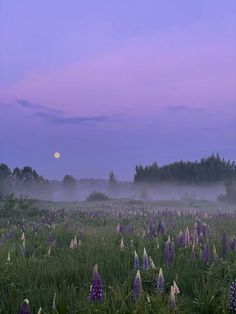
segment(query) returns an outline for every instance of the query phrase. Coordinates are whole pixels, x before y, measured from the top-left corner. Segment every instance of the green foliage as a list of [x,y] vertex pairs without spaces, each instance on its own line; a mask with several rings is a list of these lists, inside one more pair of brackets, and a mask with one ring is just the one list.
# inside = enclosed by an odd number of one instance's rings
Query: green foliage
[[234,162],[228,161],[221,159],[217,153],[216,157],[213,153],[213,155],[205,159],[201,159],[199,163],[198,161],[192,162],[189,161],[185,162],[181,161],[162,166],[158,166],[156,162],[148,166],[143,167],[142,165],[136,166],[136,170],[134,178],[134,182],[148,182],[152,183],[161,182],[172,182],[195,183],[212,183],[221,182],[230,179],[236,178],[236,166]]

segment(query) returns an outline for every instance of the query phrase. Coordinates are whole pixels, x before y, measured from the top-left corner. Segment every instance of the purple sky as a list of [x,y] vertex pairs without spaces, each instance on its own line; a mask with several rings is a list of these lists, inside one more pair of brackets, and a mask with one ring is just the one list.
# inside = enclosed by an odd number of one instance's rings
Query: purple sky
[[[156,161],[161,164],[179,160],[195,160],[214,152],[236,161],[236,0],[200,0],[196,1],[182,0],[129,0],[71,1],[45,0],[38,1],[26,0],[0,0],[0,162],[6,162],[10,167],[30,165],[45,177],[61,179],[66,172],[78,177],[106,177],[112,169],[120,180],[132,179],[135,165],[139,163],[146,164]],[[59,151],[63,157],[58,160],[53,158],[54,151]]]

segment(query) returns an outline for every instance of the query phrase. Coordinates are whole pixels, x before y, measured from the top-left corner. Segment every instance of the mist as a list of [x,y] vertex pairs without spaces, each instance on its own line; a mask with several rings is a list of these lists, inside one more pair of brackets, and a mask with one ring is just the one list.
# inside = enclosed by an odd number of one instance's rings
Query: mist
[[225,187],[224,183],[198,185],[194,184],[161,183],[156,184],[125,182],[116,182],[115,184],[111,184],[108,180],[100,179],[82,179],[77,181],[75,185],[66,187],[59,181],[52,181],[46,186],[41,187],[38,185],[33,185],[22,188],[19,187],[11,191],[18,197],[23,197],[34,198],[42,200],[59,201],[84,201],[92,192],[100,192],[112,199],[121,199],[148,200],[152,201],[159,200],[203,200],[216,201],[218,196],[225,193]]

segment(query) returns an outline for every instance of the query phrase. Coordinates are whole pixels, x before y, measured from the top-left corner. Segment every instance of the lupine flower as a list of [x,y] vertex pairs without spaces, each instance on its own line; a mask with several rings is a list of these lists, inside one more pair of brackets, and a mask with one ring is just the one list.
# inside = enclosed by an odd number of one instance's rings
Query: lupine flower
[[10,250],[8,253],[7,262],[10,262],[11,261]]
[[231,284],[229,290],[229,298],[228,309],[232,311],[236,311],[236,280],[234,280]]
[[120,244],[120,248],[123,249],[125,248],[124,242],[122,237]]
[[180,231],[178,236],[177,243],[178,247],[180,247],[184,246],[185,239],[184,235],[182,231]]
[[164,278],[162,268],[160,268],[156,283],[157,291],[162,294],[163,292],[164,294]]
[[80,239],[78,242],[78,246],[81,247],[82,243]]
[[203,223],[201,227],[201,231],[204,238],[206,239],[208,235],[209,231],[209,226],[205,223]]
[[101,302],[103,298],[103,288],[102,281],[99,275],[98,270],[98,266],[97,263],[94,267],[92,282],[91,286],[90,287],[90,291],[88,299],[91,303],[92,302],[96,301]]
[[25,299],[20,305],[19,307],[18,314],[28,314],[32,313],[30,311],[29,300],[27,299]]
[[199,242],[199,236],[200,234],[198,232],[198,225],[196,221],[194,225],[193,238],[193,242],[195,246],[197,246]]
[[37,314],[41,314],[42,312],[42,307],[40,307],[37,313]]
[[144,247],[143,258],[143,271],[147,271],[149,268],[149,262],[147,253],[145,248]]
[[216,259],[217,261],[218,257],[215,245],[213,245],[213,257],[215,261]]
[[74,240],[72,239],[70,243],[70,249],[74,249]]
[[52,304],[52,308],[55,312],[56,310],[56,293],[54,293],[54,295]]
[[23,231],[21,238],[22,241],[26,240],[25,239],[25,233]]
[[149,264],[151,269],[155,269],[156,267],[151,256],[149,256]]
[[198,237],[199,238],[202,231],[202,225],[200,219],[197,219],[196,223],[195,221],[195,231]]
[[202,256],[203,260],[207,263],[209,260],[209,247],[210,246],[206,245],[205,244]]
[[172,241],[170,245],[170,255],[169,260],[171,265],[174,261],[175,255],[175,245],[173,241]]
[[180,291],[175,281],[173,281],[173,287],[175,296],[176,295],[180,294]]
[[77,237],[75,235],[74,240],[74,247],[76,248],[78,244],[77,241]]
[[136,251],[133,253],[135,253],[134,258],[134,269],[137,270],[139,269],[139,258]]
[[166,265],[170,265],[171,261],[170,259],[171,257],[171,242],[170,237],[169,235],[167,242],[165,243],[164,256]]
[[175,295],[174,288],[175,287],[171,286],[170,299],[171,304],[172,308],[174,308],[175,310],[176,306],[176,300]]
[[138,269],[133,285],[132,296],[133,301],[135,302],[138,298],[142,291],[142,284],[140,272]]
[[236,239],[234,236],[231,240],[230,245],[230,249],[231,251],[235,251],[236,249]]
[[118,223],[116,227],[116,233],[120,233],[121,231],[120,224]]
[[188,226],[186,227],[185,236],[185,247],[189,247],[190,245],[190,234]]
[[163,221],[161,221],[158,226],[157,231],[158,234],[165,235],[166,231],[165,225],[164,225]]
[[26,249],[26,245],[25,240],[24,238],[21,250],[22,251],[22,255],[25,256]]

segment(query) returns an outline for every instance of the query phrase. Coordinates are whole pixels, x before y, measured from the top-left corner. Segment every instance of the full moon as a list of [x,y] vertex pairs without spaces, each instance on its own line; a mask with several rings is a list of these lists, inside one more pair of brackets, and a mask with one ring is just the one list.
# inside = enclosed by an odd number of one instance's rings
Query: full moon
[[57,159],[61,157],[61,154],[59,152],[55,152],[54,155],[55,158]]

